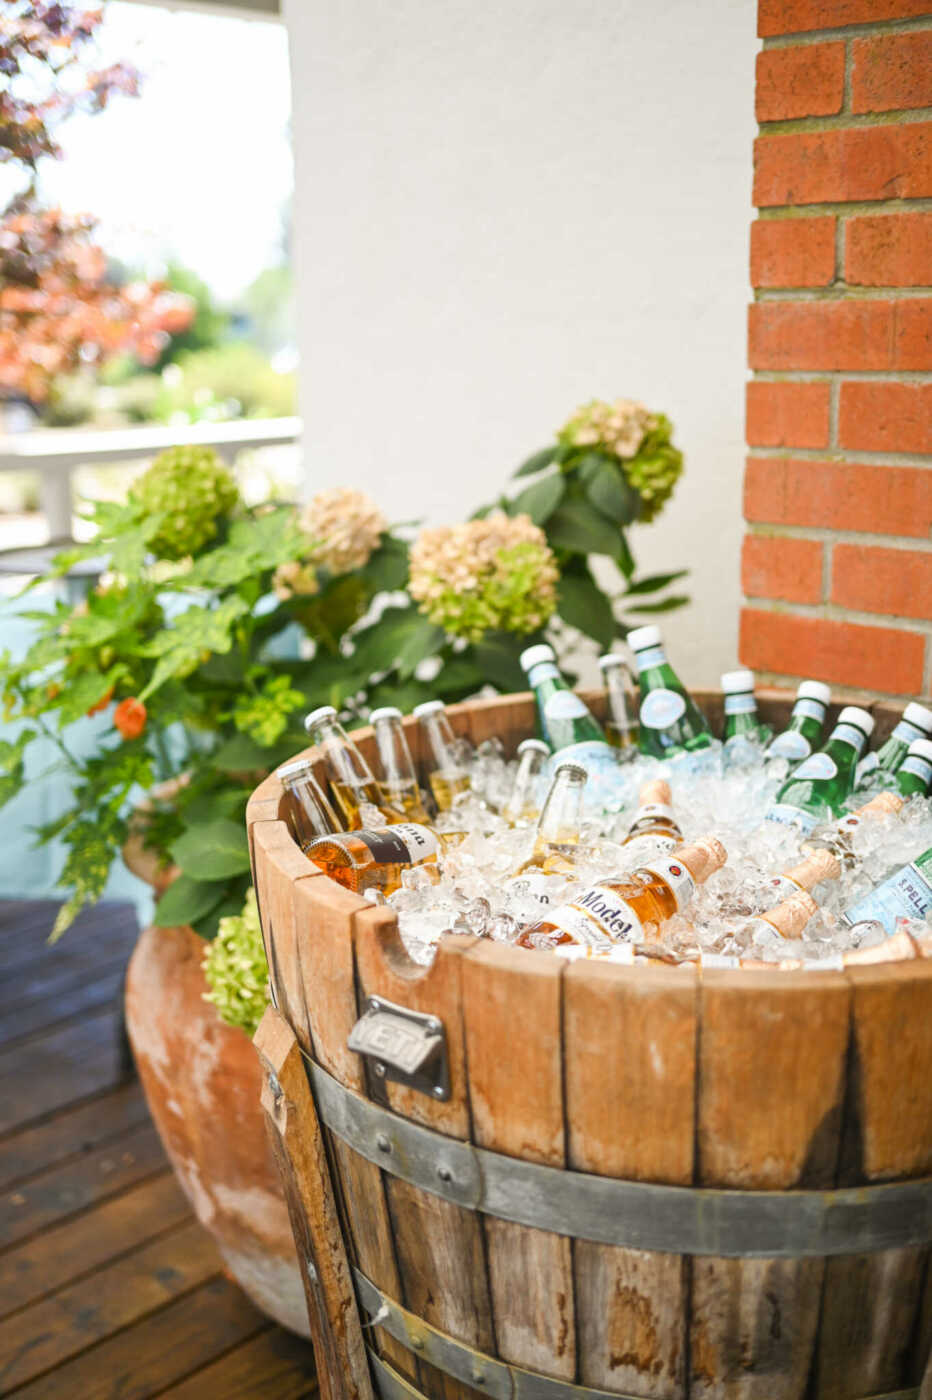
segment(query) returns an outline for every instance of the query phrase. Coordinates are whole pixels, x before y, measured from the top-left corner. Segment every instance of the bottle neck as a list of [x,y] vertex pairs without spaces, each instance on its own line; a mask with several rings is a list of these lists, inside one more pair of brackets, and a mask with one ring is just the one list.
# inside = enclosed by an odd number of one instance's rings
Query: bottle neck
[[724,712],[725,716],[749,715],[756,715],[757,711],[756,699],[752,691],[738,693],[726,694],[724,698]]
[[442,714],[436,714],[428,717],[425,727],[426,735],[431,752],[433,769],[450,778],[465,776],[465,771],[457,759],[454,747],[454,737],[448,718]]
[[855,725],[846,723],[837,723],[830,736],[826,748],[834,757],[848,760],[849,755],[845,750],[853,750],[855,758],[859,758],[867,745],[868,739],[864,732]]
[[395,718],[376,721],[375,735],[380,764],[386,783],[391,784],[405,785],[416,782],[416,774],[401,721]]
[[542,661],[533,666],[528,673],[528,682],[531,689],[536,689],[543,681],[555,681],[565,685],[558,669],[552,661]]
[[659,644],[634,654],[639,674],[658,667],[669,665],[663,644]]
[[578,842],[583,811],[585,780],[566,773],[558,773],[542,808],[537,829],[537,843],[574,845]]
[[367,762],[338,722],[333,721],[319,727],[315,739],[332,779],[354,788],[374,783],[374,776]]

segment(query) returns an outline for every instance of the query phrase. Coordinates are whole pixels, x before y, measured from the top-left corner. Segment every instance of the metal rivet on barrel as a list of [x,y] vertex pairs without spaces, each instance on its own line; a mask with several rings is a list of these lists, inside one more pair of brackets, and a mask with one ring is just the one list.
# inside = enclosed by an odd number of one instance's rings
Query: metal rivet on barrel
[[374,1065],[374,1071],[377,1077],[384,1078],[386,1074],[386,1065],[381,1062],[376,1062]]
[[423,1339],[416,1335],[411,1337],[411,1345],[413,1349],[419,1350],[423,1349],[424,1343]]
[[386,1135],[380,1132],[375,1140],[378,1148],[381,1152],[388,1153],[392,1150],[390,1141]]
[[442,1098],[444,1097],[444,1090],[443,1086],[439,1085],[435,1085],[433,1088],[433,1093],[435,1097]]
[[452,1181],[452,1173],[449,1167],[445,1166],[439,1166],[437,1169],[437,1175],[441,1181],[448,1183]]
[[428,1030],[433,1033],[439,1033],[442,1028],[440,1020],[435,1017],[431,1017],[426,1024]]

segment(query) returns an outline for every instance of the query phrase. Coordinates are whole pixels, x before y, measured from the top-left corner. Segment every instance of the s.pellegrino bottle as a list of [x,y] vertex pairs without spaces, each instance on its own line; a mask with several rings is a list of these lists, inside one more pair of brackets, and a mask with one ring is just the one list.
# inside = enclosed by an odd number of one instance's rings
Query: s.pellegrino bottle
[[843,708],[829,738],[823,747],[800,764],[779,789],[776,800],[767,813],[767,819],[795,827],[807,835],[820,821],[829,816],[839,816],[843,810],[845,800],[852,790],[856,766],[873,729],[874,722],[868,711],[852,706]]
[[827,710],[831,697],[830,687],[820,682],[807,680],[799,684],[788,727],[772,740],[765,752],[765,761],[772,759],[784,759],[793,765],[807,758],[820,743]]
[[746,668],[721,674],[721,683],[724,699],[723,764],[725,768],[752,766],[761,762],[764,747],[772,737],[772,730],[759,719],[754,691],[754,674]]
[[541,735],[561,764],[566,761],[581,765],[591,777],[604,772],[618,773],[617,753],[609,744],[601,727],[584,702],[570,687],[557,668],[553,649],[544,643],[526,649],[521,655],[520,662],[536,698]]
[[842,918],[849,926],[866,921],[877,921],[889,935],[894,933],[898,919],[928,920],[932,914],[932,847],[902,868],[857,901],[843,913]]
[[907,798],[917,795],[923,796],[932,793],[932,741],[920,739],[910,744],[907,754],[896,771],[896,782],[900,794]]
[[656,626],[644,626],[630,632],[626,640],[634,653],[639,673],[640,691],[640,727],[639,744],[642,752],[657,757],[664,757],[677,750],[692,751],[711,747],[714,741],[707,721],[691,698],[667,660],[660,631]]
[[932,740],[932,710],[914,701],[905,706],[902,717],[884,743],[877,749],[866,754],[858,766],[856,778],[856,789],[883,788],[893,790],[897,787],[896,772],[906,757],[910,746],[915,740]]

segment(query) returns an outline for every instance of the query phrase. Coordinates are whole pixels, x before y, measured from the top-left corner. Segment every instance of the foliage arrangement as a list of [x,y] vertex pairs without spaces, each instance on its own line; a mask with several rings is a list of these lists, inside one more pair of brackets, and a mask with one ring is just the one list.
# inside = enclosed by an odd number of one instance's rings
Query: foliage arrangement
[[267,1005],[266,991],[268,972],[255,892],[249,889],[241,914],[226,916],[220,920],[216,937],[207,943],[203,961],[204,974],[211,989],[204,999],[214,1004],[220,1016],[227,1025],[240,1028],[251,1037],[257,1028]]
[[[595,556],[616,563],[626,583],[618,604],[642,613],[678,606],[685,599],[642,600],[680,575],[636,578],[623,524],[665,500],[682,465],[678,452],[661,490],[648,497],[620,480],[652,435],[670,431],[653,421],[630,458],[610,460],[604,446],[558,444],[530,460],[539,482],[463,524],[424,530],[412,541],[390,525],[370,497],[344,486],[322,491],[303,509],[287,504],[246,507],[231,475],[210,448],[178,447],[162,454],[132,488],[125,504],[99,503],[89,509],[95,539],[58,555],[50,574],[29,586],[51,585],[79,560],[104,559],[106,572],[77,606],[50,595],[29,613],[36,637],[23,658],[0,657],[5,717],[19,722],[17,737],[0,743],[0,802],[20,790],[30,744],[53,742],[69,781],[68,810],[37,833],[41,842],[60,839],[68,850],[59,881],[67,896],[53,932],[59,936],[82,907],[98,898],[128,836],[133,808],[147,794],[146,843],[162,863],[181,872],[159,900],[156,917],[165,927],[186,922],[210,939],[226,918],[239,918],[250,883],[244,817],[247,799],[262,776],[306,745],[302,717],[310,707],[331,702],[352,723],[386,702],[406,710],[434,695],[450,704],[491,686],[508,692],[525,685],[517,657],[529,641],[546,638],[564,652],[584,635],[606,647],[627,629],[590,570]],[[113,726],[91,758],[77,757],[68,741],[69,727],[94,713],[107,713]]]

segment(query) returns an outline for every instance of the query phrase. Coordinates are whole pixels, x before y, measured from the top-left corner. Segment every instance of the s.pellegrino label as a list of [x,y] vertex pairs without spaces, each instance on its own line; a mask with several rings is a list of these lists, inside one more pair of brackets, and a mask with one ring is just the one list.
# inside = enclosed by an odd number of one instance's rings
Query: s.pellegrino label
[[768,809],[765,819],[795,828],[806,834],[812,831],[821,819],[819,814],[806,811],[788,804],[775,803]]
[[436,854],[439,848],[437,837],[429,828],[413,823],[399,823],[386,828],[358,831],[352,834],[363,841],[378,862],[384,864],[412,864]]
[[895,933],[897,920],[903,918],[922,920],[928,918],[932,909],[932,847],[914,862],[901,869],[848,908],[841,917],[847,924],[852,925],[869,920],[879,922],[888,934]]

